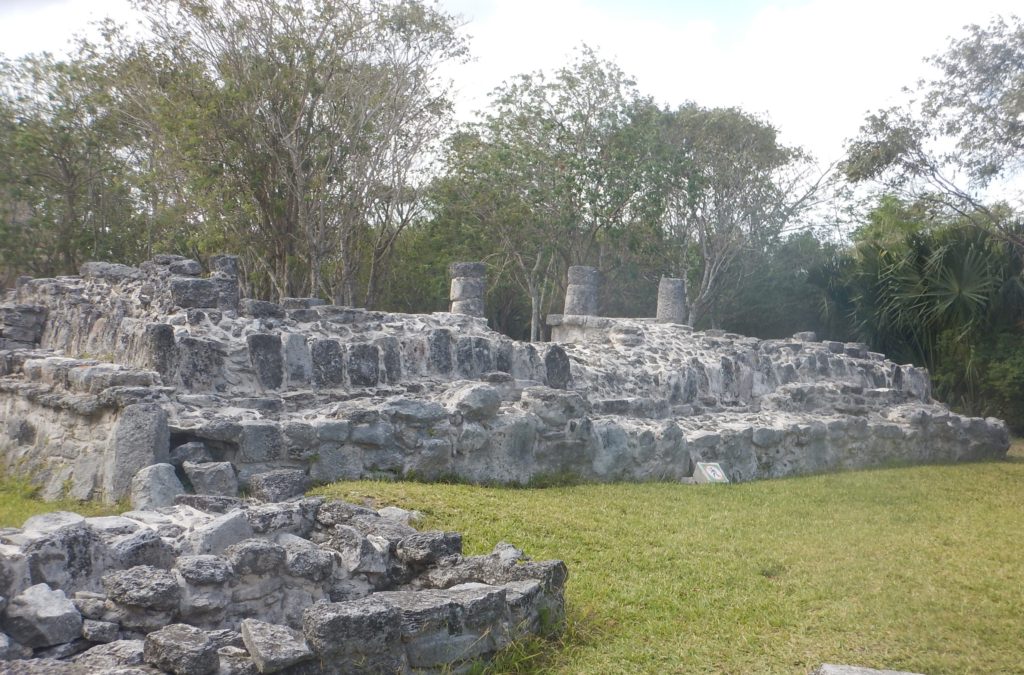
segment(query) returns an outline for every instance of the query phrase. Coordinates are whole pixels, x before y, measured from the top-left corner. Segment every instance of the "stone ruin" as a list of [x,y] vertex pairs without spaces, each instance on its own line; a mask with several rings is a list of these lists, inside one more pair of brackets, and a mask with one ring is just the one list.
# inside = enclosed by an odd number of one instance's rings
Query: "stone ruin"
[[59,514],[32,519],[20,530],[0,531],[0,658],[36,657],[4,665],[13,672],[258,672],[455,671],[561,614],[564,564],[527,562],[519,550],[500,544],[490,556],[463,557],[457,533],[418,533],[381,511],[302,497],[310,485],[343,479],[404,477],[521,484],[552,477],[589,481],[664,480],[692,482],[697,462],[717,462],[733,481],[916,462],[946,462],[1005,457],[1010,438],[1002,421],[959,416],[932,399],[927,372],[889,361],[861,344],[818,341],[812,332],[769,341],[687,326],[685,282],[668,278],[660,284],[656,320],[597,317],[599,273],[591,268],[570,268],[564,315],[550,315],[551,343],[520,343],[488,329],[484,317],[484,267],[477,262],[452,265],[451,312],[414,316],[330,305],[313,298],[285,298],[280,304],[240,298],[237,257],[211,257],[208,275],[197,261],[163,254],[138,267],[88,262],[76,277],[20,280],[0,308],[0,468],[37,482],[44,498],[130,500],[135,510],[110,519]]
[[126,512],[120,516],[86,518],[62,511],[30,518],[22,528],[0,531],[0,672],[15,675],[145,675],[168,672],[183,675],[406,673],[460,672],[519,638],[557,627],[563,616],[563,587],[568,573],[562,561],[533,562],[512,545],[501,543],[489,555],[463,556],[461,535],[451,532],[415,530],[408,524],[417,514],[390,506],[379,511],[343,502],[307,497],[276,504],[228,497],[178,495],[176,506]]
[[330,305],[313,298],[285,298],[280,304],[239,298],[238,260],[216,255],[206,277],[197,261],[164,254],[138,267],[87,262],[76,277],[21,279],[0,310],[0,468],[34,479],[43,497],[116,500],[135,496],[135,507],[168,506],[176,493],[235,496],[239,490],[301,492],[307,485],[344,479],[412,477],[427,480],[454,477],[474,482],[519,483],[560,476],[589,481],[688,479],[696,462],[718,462],[733,481],[913,462],[941,462],[1003,457],[1010,441],[1000,420],[963,417],[932,399],[927,371],[894,363],[862,344],[817,341],[809,332],[782,340],[763,340],[676,323],[686,315],[684,284],[668,279],[659,287],[659,320],[596,317],[599,274],[591,268],[570,268],[565,315],[551,315],[552,343],[520,343],[488,329],[483,314],[483,266],[464,262],[451,266],[453,313],[397,314]]

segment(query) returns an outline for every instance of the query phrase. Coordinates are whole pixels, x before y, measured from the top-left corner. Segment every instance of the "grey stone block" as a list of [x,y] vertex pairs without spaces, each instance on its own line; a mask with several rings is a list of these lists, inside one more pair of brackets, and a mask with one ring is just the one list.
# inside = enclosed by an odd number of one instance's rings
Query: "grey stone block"
[[294,469],[280,469],[255,475],[250,479],[249,486],[250,495],[254,498],[267,502],[278,502],[302,495],[308,487],[308,478],[302,470]]
[[230,462],[209,462],[201,464],[185,462],[182,466],[196,494],[235,497],[238,493],[238,482],[234,467]]
[[284,368],[286,380],[290,385],[303,384],[308,384],[312,381],[313,369],[312,359],[306,336],[299,333],[288,333],[283,335],[283,346]]
[[241,635],[247,649],[260,673],[275,673],[298,663],[312,659],[313,654],[301,633],[287,627],[253,619],[244,619],[241,624]]
[[280,388],[283,381],[284,369],[284,363],[282,355],[282,347],[280,335],[265,333],[249,334],[246,339],[250,362],[262,387],[270,389]]
[[251,299],[242,299],[239,304],[240,311],[242,314],[256,318],[268,318],[281,319],[285,318],[285,310],[278,304],[266,301]]
[[379,366],[380,356],[378,346],[369,344],[353,344],[348,347],[347,369],[349,381],[352,386],[377,386],[380,377]]
[[123,409],[115,427],[104,468],[104,489],[108,500],[115,501],[128,495],[132,478],[140,469],[155,464],[167,462],[169,450],[169,433],[166,411],[158,404],[141,403],[130,405]]
[[170,571],[144,565],[107,573],[103,578],[103,586],[110,600],[124,605],[161,611],[172,611],[177,608],[180,595],[180,590],[174,576]]
[[170,280],[170,290],[172,302],[182,308],[217,308],[219,304],[219,294],[217,286],[213,280],[190,277],[175,277]]
[[132,479],[130,496],[132,508],[137,510],[152,509],[173,505],[176,496],[185,492],[183,487],[176,474],[173,465],[166,463],[161,463],[142,468],[135,475]]
[[383,601],[371,596],[363,599],[346,602],[314,604],[303,612],[303,632],[308,643],[322,662],[329,663],[336,672],[403,672],[406,667],[405,655],[401,645],[401,615],[399,610]]
[[116,623],[90,619],[83,619],[81,634],[85,639],[95,643],[109,643],[116,640],[121,627]]
[[144,658],[146,663],[178,675],[209,675],[218,669],[218,654],[215,646],[202,630],[185,624],[174,624],[146,635],[144,646]]
[[252,537],[253,531],[242,510],[233,510],[218,517],[208,523],[197,527],[186,536],[183,549],[196,555],[203,554],[219,553],[233,544]]
[[340,343],[336,340],[330,339],[313,340],[310,348],[311,354],[313,383],[319,387],[329,388],[341,386],[344,382],[344,359]]
[[70,642],[81,636],[82,617],[75,606],[62,590],[54,590],[45,584],[35,584],[14,597],[8,602],[3,625],[4,630],[15,641],[26,647],[39,648]]
[[235,573],[239,575],[254,574],[275,574],[283,568],[286,558],[286,551],[283,546],[263,539],[251,538],[235,544],[225,549],[223,555],[230,562]]
[[185,259],[172,262],[168,265],[168,269],[172,274],[195,277],[201,275],[202,271],[202,266],[198,261],[190,259]]

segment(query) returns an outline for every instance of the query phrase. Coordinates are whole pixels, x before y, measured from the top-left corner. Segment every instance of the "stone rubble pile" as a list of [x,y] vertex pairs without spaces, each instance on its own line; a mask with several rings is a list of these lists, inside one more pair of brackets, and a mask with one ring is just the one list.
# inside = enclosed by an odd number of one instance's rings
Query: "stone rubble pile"
[[571,270],[566,314],[550,316],[552,343],[519,343],[488,329],[483,314],[484,267],[474,262],[451,266],[453,309],[468,313],[397,314],[330,305],[313,298],[285,298],[280,304],[239,298],[238,259],[228,255],[211,257],[206,277],[199,262],[165,254],[136,267],[88,262],[75,277],[21,279],[0,309],[0,470],[32,477],[46,498],[131,499],[138,509],[169,505],[176,494],[233,497],[246,490],[273,501],[299,493],[309,484],[367,477],[403,477],[517,483],[558,475],[593,481],[687,479],[697,462],[719,462],[733,481],[910,462],[960,461],[1004,457],[1010,442],[1000,420],[963,417],[932,399],[927,372],[892,362],[861,344],[818,341],[814,334],[800,333],[787,340],[761,340],[674,323],[687,314],[682,280],[664,280],[658,320],[595,317],[600,274],[586,267]]
[[21,529],[0,530],[0,673],[175,673],[179,675],[278,673],[449,673],[504,648],[514,639],[557,627],[563,618],[563,587],[568,573],[562,561],[532,561],[512,545],[500,543],[490,555],[462,556],[462,537],[456,532],[418,531],[408,524],[416,514],[392,507],[378,511],[348,503],[308,497],[277,503],[181,495],[174,506],[127,512],[119,516],[87,518],[63,511],[30,518]]

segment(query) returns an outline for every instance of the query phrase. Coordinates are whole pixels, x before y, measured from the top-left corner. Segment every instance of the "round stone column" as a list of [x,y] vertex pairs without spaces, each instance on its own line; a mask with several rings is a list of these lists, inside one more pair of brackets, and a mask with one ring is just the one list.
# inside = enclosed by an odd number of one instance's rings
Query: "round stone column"
[[656,320],[660,323],[674,323],[685,324],[688,318],[686,279],[662,277],[659,282]]
[[448,271],[451,280],[450,289],[450,312],[477,317],[484,317],[484,304],[486,265],[481,262],[456,262],[449,265]]
[[568,278],[563,315],[572,315],[596,316],[598,311],[598,300],[600,277],[600,273],[595,267],[581,266],[571,266],[568,270]]

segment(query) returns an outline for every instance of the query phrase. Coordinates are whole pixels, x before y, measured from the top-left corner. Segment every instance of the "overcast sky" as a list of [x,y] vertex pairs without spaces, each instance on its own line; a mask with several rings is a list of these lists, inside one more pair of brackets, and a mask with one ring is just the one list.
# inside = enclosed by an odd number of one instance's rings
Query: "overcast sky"
[[[441,6],[464,17],[474,61],[452,72],[459,90],[458,106],[462,118],[486,104],[486,92],[516,73],[557,68],[571,58],[573,48],[585,42],[638,80],[640,90],[672,106],[690,100],[706,106],[737,106],[765,116],[781,131],[783,142],[804,146],[825,163],[840,157],[844,139],[854,135],[866,111],[900,101],[900,89],[928,73],[922,58],[943,50],[950,35],[959,35],[964,24],[988,22],[994,15],[1021,12],[1021,0],[609,0],[441,0]],[[8,58],[39,50],[62,52],[71,36],[105,14],[126,22],[130,17],[127,0],[0,0],[0,49]]]

